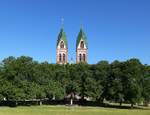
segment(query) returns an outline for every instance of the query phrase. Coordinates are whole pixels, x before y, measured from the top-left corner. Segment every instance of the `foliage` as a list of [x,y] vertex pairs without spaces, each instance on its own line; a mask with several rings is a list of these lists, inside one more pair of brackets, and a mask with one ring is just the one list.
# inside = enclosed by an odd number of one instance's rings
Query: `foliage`
[[115,61],[110,64],[106,61],[101,61],[96,64],[91,65],[83,63],[77,64],[70,64],[64,65],[50,64],[47,62],[39,63],[35,61],[30,57],[23,56],[16,58],[11,56],[3,60],[0,65],[0,100],[22,100],[43,99],[48,98],[49,100],[54,99],[58,100],[63,99],[68,95],[72,94],[80,96],[82,100],[88,99],[99,102],[104,102],[104,100],[122,103],[124,102],[134,104],[142,102],[140,101],[149,102],[150,100],[150,66],[144,65],[137,59],[131,59],[123,62]]

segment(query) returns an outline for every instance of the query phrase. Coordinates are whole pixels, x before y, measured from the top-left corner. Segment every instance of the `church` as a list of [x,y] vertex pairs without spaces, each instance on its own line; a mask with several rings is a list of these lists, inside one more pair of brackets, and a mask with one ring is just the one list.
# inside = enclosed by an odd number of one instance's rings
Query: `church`
[[[68,60],[68,44],[66,34],[63,27],[62,29],[61,27],[61,29],[58,36],[57,40],[56,51],[56,63],[59,64],[65,64],[69,63]],[[87,38],[82,28],[81,28],[78,34],[76,41],[76,63],[87,63],[88,55],[88,47]]]

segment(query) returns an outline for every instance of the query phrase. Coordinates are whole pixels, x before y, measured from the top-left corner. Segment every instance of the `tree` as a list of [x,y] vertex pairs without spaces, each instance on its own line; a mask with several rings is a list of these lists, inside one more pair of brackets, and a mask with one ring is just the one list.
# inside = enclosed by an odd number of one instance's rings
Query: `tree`
[[6,99],[7,100],[16,100],[14,101],[20,100],[25,98],[25,96],[23,92],[23,89],[17,87],[10,82],[6,81],[4,81],[0,82],[1,89],[0,90],[3,100],[5,97]]
[[95,85],[96,87],[96,81],[92,75],[92,73],[90,69],[89,70],[89,65],[81,63],[79,64],[77,64],[76,67],[77,67],[76,70],[77,68],[76,72],[77,70],[76,76],[78,79],[78,81],[77,81],[79,84],[79,94],[81,97],[81,102],[85,101],[85,98],[90,98],[91,100],[95,100],[97,92],[96,94],[95,91],[96,93],[95,89],[96,91]]
[[46,92],[46,97],[50,99],[56,99],[57,100],[65,98],[64,97],[64,89],[60,83],[55,81],[51,81],[53,80],[49,81],[48,80],[48,84],[46,84],[42,87],[44,87],[45,94]]
[[123,83],[122,76],[123,78],[122,74],[123,75],[122,71],[122,67],[124,64],[118,61],[114,61],[110,66],[111,66],[110,74],[107,78],[107,85],[106,89],[107,93],[105,94],[107,94],[106,99],[112,101],[119,102],[121,106],[124,97],[123,92],[123,88],[122,81]]
[[141,81],[142,82],[142,86],[143,90],[142,91],[142,95],[144,99],[144,103],[147,107],[150,101],[150,66],[146,65],[143,65],[143,77]]
[[150,66],[141,64],[141,62],[137,59],[131,59],[124,62],[115,61],[110,64],[106,61],[101,61],[96,64],[84,64],[86,63],[60,65],[56,64],[50,64],[47,62],[40,63],[34,60],[30,57],[23,56],[16,58],[11,56],[4,59],[0,65],[0,100],[4,100],[4,98],[7,100],[17,101],[22,100],[42,99],[49,98],[49,100],[54,99],[58,100],[63,99],[69,95],[70,95],[70,102],[72,105],[76,95],[81,97],[81,103],[89,99],[92,101],[103,102],[105,99],[109,101],[118,102],[122,103],[123,102],[131,103],[132,108],[134,104],[139,103],[143,101],[147,104],[150,100]]
[[98,62],[96,65],[92,65],[91,67],[92,73],[94,75],[92,75],[96,81],[97,82],[97,86],[96,84],[98,90],[97,93],[97,98],[96,100],[101,102],[102,104],[105,97],[106,99],[107,93],[106,94],[107,80],[108,76],[109,78],[110,70],[110,66],[108,62],[109,61],[102,61]]
[[125,67],[123,73],[123,84],[125,100],[126,101],[130,103],[131,103],[131,107],[133,107],[134,104],[141,102],[142,96],[142,86],[141,82],[142,76],[142,66],[141,62],[137,59],[131,59],[125,62]]

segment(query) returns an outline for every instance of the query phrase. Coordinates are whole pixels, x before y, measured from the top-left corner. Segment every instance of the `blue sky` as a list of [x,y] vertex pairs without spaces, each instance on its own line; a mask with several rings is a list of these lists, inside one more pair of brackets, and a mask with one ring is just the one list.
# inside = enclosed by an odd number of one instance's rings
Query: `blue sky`
[[67,35],[69,48],[69,59],[73,58],[75,61],[75,52],[76,38],[78,33],[81,26],[82,25],[88,39],[89,49],[89,55],[88,59],[89,63],[96,63],[101,60],[107,60],[111,62],[115,60],[123,61],[133,57],[138,58],[144,63],[150,64],[150,0],[0,0],[0,60],[1,60],[9,56],[13,56],[17,57],[23,55],[30,56],[34,58],[34,60],[41,61],[39,62],[47,61],[51,63],[55,63],[56,53],[56,43],[58,34],[60,30],[61,24],[61,17],[65,18],[64,19],[64,28]]

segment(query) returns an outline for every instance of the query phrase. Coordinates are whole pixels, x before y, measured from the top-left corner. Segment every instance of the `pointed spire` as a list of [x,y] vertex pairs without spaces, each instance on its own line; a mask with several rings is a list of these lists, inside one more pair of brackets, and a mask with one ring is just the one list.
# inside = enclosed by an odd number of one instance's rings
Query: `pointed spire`
[[80,28],[80,32],[79,32],[81,35],[81,37],[84,37],[85,34],[83,30],[83,24],[81,22]]
[[57,43],[57,47],[59,43],[62,39],[63,40],[66,46],[67,47],[68,47],[67,38],[66,33],[65,33],[63,28],[61,28],[58,36]]
[[79,44],[81,39],[83,39],[84,43],[85,41],[86,47],[88,47],[87,40],[87,38],[83,30],[83,26],[82,28],[81,26],[80,31],[77,38],[76,47],[77,48]]

